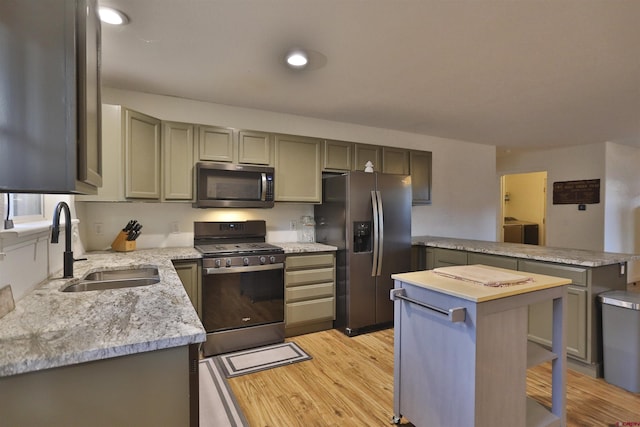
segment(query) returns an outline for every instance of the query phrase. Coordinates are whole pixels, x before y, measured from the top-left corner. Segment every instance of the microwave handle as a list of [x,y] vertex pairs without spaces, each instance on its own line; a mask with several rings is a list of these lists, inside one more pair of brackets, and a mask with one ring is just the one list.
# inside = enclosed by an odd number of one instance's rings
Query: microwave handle
[[262,186],[261,195],[261,201],[266,201],[267,187],[267,174],[264,172],[262,172],[261,175],[261,182]]

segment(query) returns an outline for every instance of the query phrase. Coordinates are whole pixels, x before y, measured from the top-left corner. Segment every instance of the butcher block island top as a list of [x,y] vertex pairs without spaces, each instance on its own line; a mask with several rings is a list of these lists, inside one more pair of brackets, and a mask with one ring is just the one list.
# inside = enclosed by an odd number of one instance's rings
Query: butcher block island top
[[[508,297],[564,285],[572,282],[568,279],[525,272],[508,270],[495,267],[476,265],[468,266],[444,267],[438,269],[396,274],[392,275],[393,279],[429,289],[445,294],[457,297],[477,303]],[[491,281],[494,285],[496,281],[512,279],[517,282],[522,281],[521,283],[506,284],[502,286],[493,286],[472,280],[479,278],[481,274],[491,277],[493,272],[493,277]]]

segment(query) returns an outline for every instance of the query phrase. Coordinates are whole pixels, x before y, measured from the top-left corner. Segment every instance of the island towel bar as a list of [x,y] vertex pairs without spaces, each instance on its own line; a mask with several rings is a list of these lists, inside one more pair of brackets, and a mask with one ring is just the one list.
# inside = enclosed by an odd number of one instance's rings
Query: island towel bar
[[445,316],[453,323],[464,322],[466,318],[466,309],[462,307],[453,308],[449,309],[445,309],[433,306],[406,296],[405,289],[400,288],[390,290],[390,298],[393,302],[398,299],[412,303]]

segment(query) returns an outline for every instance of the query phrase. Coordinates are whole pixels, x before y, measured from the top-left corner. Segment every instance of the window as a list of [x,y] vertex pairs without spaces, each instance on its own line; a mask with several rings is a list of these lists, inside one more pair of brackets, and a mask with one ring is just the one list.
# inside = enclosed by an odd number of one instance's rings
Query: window
[[37,221],[44,220],[44,208],[43,195],[39,194],[13,193],[3,194],[2,208],[3,206],[3,219],[10,219],[17,223]]

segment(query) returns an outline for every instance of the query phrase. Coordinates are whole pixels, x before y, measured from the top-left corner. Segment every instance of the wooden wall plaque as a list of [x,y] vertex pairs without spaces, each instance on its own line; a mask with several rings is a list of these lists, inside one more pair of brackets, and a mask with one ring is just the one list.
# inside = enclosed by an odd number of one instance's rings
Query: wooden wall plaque
[[600,203],[600,179],[594,179],[590,180],[584,180],[557,182],[553,182],[553,204],[595,204]]

